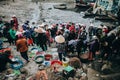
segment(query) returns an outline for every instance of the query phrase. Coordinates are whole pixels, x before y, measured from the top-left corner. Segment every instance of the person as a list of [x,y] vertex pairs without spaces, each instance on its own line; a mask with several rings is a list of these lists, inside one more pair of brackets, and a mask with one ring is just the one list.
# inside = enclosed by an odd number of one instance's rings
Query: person
[[34,80],[48,80],[48,77],[45,69],[43,65],[39,65],[38,67],[39,71],[36,73],[35,77],[36,79]]
[[18,35],[18,40],[16,40],[16,43],[17,51],[19,51],[21,55],[26,61],[28,63],[29,62],[27,53],[28,49],[28,46],[26,38],[23,38],[25,37],[21,34]]
[[33,45],[33,41],[32,37],[28,37],[27,42],[29,46],[32,45],[33,47],[34,43]]
[[2,54],[0,54],[0,72],[2,72],[6,70],[7,68],[6,67],[7,63],[15,64],[19,62],[15,61],[11,61],[13,60],[9,59],[10,54],[11,56],[11,51],[8,50],[6,51]]
[[8,41],[10,45],[15,43],[14,40],[15,42],[15,37],[16,31],[14,27],[13,27],[7,32],[10,33],[6,36],[8,36]]
[[34,22],[32,22],[32,25],[31,23],[30,28],[34,29],[36,27],[36,23]]
[[71,31],[76,32],[74,23],[71,23],[73,24],[69,27],[69,31],[71,32],[73,32]]
[[12,20],[13,26],[16,28],[14,29],[18,29],[18,24],[19,26],[18,21],[18,20],[15,14],[14,16],[13,14],[12,18],[13,22]]
[[38,46],[40,46],[44,52],[45,51],[47,50],[47,37],[44,29],[40,27],[39,28],[34,30],[34,31],[38,33],[38,36],[36,37],[37,41],[36,39]]
[[8,39],[9,35],[9,31],[11,28],[10,23],[6,21],[2,30],[3,30],[3,36]]
[[65,55],[66,49],[65,38],[61,35],[59,35],[55,37],[55,41],[57,42],[56,45],[59,58],[60,62],[61,60],[62,62],[63,56],[66,57],[66,53]]
[[120,46],[119,48],[120,44],[120,32],[119,35],[116,37],[117,38],[113,40],[112,44],[112,48],[113,52],[115,55],[115,57],[120,56]]
[[96,59],[97,58],[96,53],[97,52],[100,50],[100,43],[97,36],[93,36],[93,38],[91,39],[93,39],[91,43],[90,44],[90,51],[92,54],[92,60],[93,58]]
[[91,40],[93,35],[95,35],[94,32],[94,24],[93,26],[92,22],[90,22],[90,25],[88,29],[88,32],[90,40]]
[[[119,21],[120,19],[120,8],[117,13],[117,16],[119,17],[117,17]],[[120,20],[119,23],[120,25]]]
[[80,58],[80,54],[82,51],[83,45],[84,47],[83,39],[79,38],[77,41],[76,49],[78,58]]
[[68,36],[68,41],[76,39],[76,33],[74,31],[70,31],[69,35]]
[[32,36],[32,32],[31,34],[30,29],[31,28],[27,27],[23,35],[24,35],[27,39]]
[[0,31],[1,31],[4,25],[3,20],[2,22],[2,18],[0,18]]
[[52,41],[53,43],[53,40],[50,33],[50,29],[46,29],[46,31],[47,43],[49,46],[50,48]]
[[24,30],[28,29],[26,28],[29,27],[29,21],[27,20],[22,26],[23,30]]
[[58,29],[55,23],[54,26],[53,24],[51,30],[50,28],[51,37],[54,39],[56,35],[56,33]]
[[0,51],[3,47],[3,40],[1,39],[2,37],[2,35],[0,35]]

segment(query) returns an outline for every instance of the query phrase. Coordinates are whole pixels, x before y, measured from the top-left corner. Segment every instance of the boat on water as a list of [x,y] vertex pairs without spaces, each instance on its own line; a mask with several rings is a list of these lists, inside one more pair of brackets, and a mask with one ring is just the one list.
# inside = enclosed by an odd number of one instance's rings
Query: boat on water
[[[119,19],[120,9],[120,0],[96,0],[95,5],[91,8],[89,8],[89,9],[85,11],[85,16],[97,16],[95,15],[99,16],[100,16],[100,17],[96,17],[96,19],[108,19],[112,19],[116,21],[119,21],[120,17]],[[101,18],[101,15],[105,15],[107,17],[103,17]]]
[[66,9],[67,7],[67,5],[65,4],[60,4],[56,5],[54,5],[52,6],[56,9]]

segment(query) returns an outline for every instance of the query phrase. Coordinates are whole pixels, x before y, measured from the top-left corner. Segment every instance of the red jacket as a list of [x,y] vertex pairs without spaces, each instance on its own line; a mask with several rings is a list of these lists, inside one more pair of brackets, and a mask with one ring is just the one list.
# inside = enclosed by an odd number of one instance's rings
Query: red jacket
[[69,30],[70,32],[73,31],[75,32],[75,26],[73,24],[70,28],[69,26]]

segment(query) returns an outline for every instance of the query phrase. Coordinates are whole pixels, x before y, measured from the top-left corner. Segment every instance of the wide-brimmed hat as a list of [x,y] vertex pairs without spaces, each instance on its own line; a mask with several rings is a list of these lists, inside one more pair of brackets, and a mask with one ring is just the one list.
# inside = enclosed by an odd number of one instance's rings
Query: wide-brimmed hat
[[44,27],[45,25],[45,23],[43,23],[38,26],[40,27]]
[[98,39],[97,36],[93,36],[92,39],[94,40]]
[[12,15],[12,18],[15,18],[16,16],[17,15]]
[[89,25],[93,27],[95,25],[91,24]]
[[45,30],[42,28],[37,28],[39,29],[34,29],[35,32],[40,33],[45,33]]
[[103,25],[105,26],[102,27],[107,29],[107,26]]
[[55,41],[58,43],[64,43],[65,42],[65,38],[61,35],[59,35],[55,37]]

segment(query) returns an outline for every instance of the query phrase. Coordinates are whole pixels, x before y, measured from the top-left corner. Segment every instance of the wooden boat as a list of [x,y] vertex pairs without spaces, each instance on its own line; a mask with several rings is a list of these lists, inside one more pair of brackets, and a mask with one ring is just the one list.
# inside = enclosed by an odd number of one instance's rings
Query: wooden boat
[[105,20],[109,21],[107,20],[111,21],[115,21],[115,19],[110,18],[112,17],[106,16],[97,16],[96,15],[95,20]]
[[85,8],[90,8],[90,6],[86,4],[79,4],[75,6],[78,6],[76,7]]
[[58,5],[54,5],[52,6],[56,9],[66,9],[67,8],[66,4],[60,4]]

